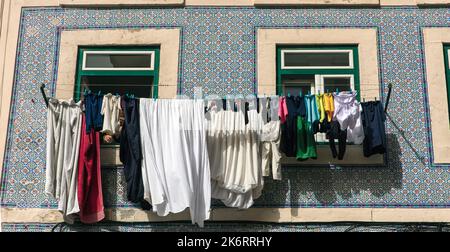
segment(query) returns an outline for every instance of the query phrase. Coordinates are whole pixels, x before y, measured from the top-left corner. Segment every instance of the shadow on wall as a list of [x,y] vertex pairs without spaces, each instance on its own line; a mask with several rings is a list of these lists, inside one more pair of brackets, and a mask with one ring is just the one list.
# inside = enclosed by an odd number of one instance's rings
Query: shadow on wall
[[[294,207],[292,215],[297,216],[297,207],[329,207],[338,206],[371,207],[373,198],[378,198],[390,193],[391,189],[399,189],[402,185],[402,168],[400,160],[401,154],[400,146],[396,136],[392,134],[387,134],[388,148],[388,160],[386,166],[374,167],[344,167],[333,169],[329,167],[283,167],[283,181],[274,181],[266,178],[266,182],[262,197],[256,201],[255,206],[262,207]],[[364,201],[353,202],[352,197],[361,193],[365,193]]]
[[[399,189],[402,185],[402,169],[400,158],[402,154],[396,135],[387,134],[388,146],[388,160],[386,166],[374,167],[342,167],[338,169],[331,169],[328,167],[312,167],[308,168],[300,167],[283,167],[283,180],[279,181],[274,181],[269,178],[265,179],[265,184],[262,196],[255,202],[254,207],[292,207],[292,215],[297,216],[299,211],[295,208],[302,207],[329,207],[338,206],[369,207],[373,204],[373,200],[384,196],[390,193],[392,189]],[[114,169],[104,168],[102,175],[105,179],[103,185],[105,201],[105,207],[118,207],[126,201],[126,188],[121,169]],[[225,207],[222,202],[213,199],[211,203],[212,209]],[[365,200],[356,202],[351,197],[362,193],[366,196],[359,197]],[[117,191],[119,182],[124,191],[119,195]],[[140,205],[129,203],[133,207],[140,208]]]

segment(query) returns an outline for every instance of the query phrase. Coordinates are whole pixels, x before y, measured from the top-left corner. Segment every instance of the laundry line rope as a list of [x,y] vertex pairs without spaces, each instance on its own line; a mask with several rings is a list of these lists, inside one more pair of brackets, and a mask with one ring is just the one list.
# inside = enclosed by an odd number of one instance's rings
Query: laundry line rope
[[[141,86],[146,84],[128,84],[124,83],[120,84],[116,83],[91,83],[93,84],[87,83],[81,83],[78,85],[95,86],[124,86],[137,85]],[[241,84],[254,84],[258,86],[267,86],[274,87],[279,85],[277,84],[267,84],[249,83],[241,82]],[[179,86],[180,83],[174,84],[155,83],[157,84],[150,84],[153,86]],[[361,86],[381,86],[381,83],[370,83],[372,84],[366,83],[357,83]],[[78,84],[73,83],[56,83],[57,87],[58,85],[67,86],[74,86]],[[293,83],[292,86],[296,85],[301,86],[299,85],[304,84],[306,83]],[[198,87],[204,87],[201,85],[194,85]],[[229,82],[233,84],[235,83],[233,82]],[[187,85],[190,83],[184,83]],[[336,84],[339,85],[344,85],[342,84]],[[230,85],[229,83],[226,85]]]

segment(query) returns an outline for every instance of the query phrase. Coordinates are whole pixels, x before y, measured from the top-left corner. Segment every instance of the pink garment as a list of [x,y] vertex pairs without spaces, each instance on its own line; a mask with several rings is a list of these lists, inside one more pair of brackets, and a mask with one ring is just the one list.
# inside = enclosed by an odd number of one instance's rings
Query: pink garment
[[281,123],[284,123],[286,120],[287,114],[288,116],[288,111],[286,103],[286,97],[282,96],[284,97],[280,97],[279,102],[279,109],[278,114],[280,118]]
[[98,222],[105,218],[103,200],[101,175],[100,152],[100,132],[93,130],[86,134],[86,123],[85,116],[83,113],[82,118],[82,125],[78,166],[79,171],[78,176],[78,201],[80,210],[79,214],[81,222],[86,223],[93,223]]

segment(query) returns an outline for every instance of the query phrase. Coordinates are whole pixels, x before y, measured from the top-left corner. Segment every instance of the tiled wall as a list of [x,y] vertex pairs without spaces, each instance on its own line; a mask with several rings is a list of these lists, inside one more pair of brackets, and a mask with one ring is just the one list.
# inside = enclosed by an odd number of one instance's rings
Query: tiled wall
[[[448,165],[435,166],[431,164],[432,160],[423,51],[421,27],[450,26],[450,9],[444,8],[423,9],[409,8],[353,9],[285,9],[217,8],[111,9],[93,9],[31,8],[23,10],[7,147],[1,186],[1,206],[6,207],[31,208],[56,208],[55,200],[44,195],[45,171],[45,157],[46,109],[39,92],[40,83],[49,83],[50,92],[54,92],[54,82],[56,78],[60,31],[70,29],[94,29],[178,27],[182,29],[180,60],[180,92],[193,96],[194,87],[201,86],[205,93],[215,93],[221,95],[232,93],[250,94],[256,91],[256,65],[255,30],[260,27],[330,28],[335,27],[375,27],[378,31],[380,70],[382,85],[381,96],[386,97],[387,83],[394,83],[387,122],[388,145],[387,166],[378,168],[368,167],[345,167],[334,169],[329,167],[309,168],[283,167],[283,181],[267,180],[263,195],[256,203],[256,207],[450,207],[450,170]],[[123,175],[121,167],[103,169],[103,177],[106,206],[134,207],[125,200]],[[214,202],[214,207],[223,207],[218,202]]]

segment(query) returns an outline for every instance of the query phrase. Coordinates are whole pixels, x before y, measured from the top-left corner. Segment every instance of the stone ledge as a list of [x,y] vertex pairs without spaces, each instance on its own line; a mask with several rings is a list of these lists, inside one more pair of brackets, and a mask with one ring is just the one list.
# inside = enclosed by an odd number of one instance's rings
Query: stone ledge
[[417,5],[420,6],[435,6],[450,5],[450,0],[416,0]]
[[357,5],[366,6],[380,6],[380,0],[254,0],[254,5],[269,6],[275,6],[279,5],[292,6],[296,5],[299,6],[322,6],[326,5],[339,6],[353,6]]
[[59,5],[65,7],[94,6],[112,7],[115,6],[119,7],[124,6],[163,6],[167,5],[172,6],[182,6],[185,1],[183,0],[135,0],[131,1],[119,0],[98,0],[94,1],[88,0],[59,0]]
[[[255,208],[245,210],[241,210],[229,208],[217,208],[211,210],[210,221],[254,221],[284,223],[317,222],[340,222],[345,221],[368,222],[435,222],[450,223],[450,209],[414,208]],[[57,223],[63,221],[61,213],[55,209],[21,208],[1,208],[2,223]],[[107,220],[122,222],[165,222],[186,220],[190,220],[189,211],[187,210],[177,214],[170,214],[165,217],[157,216],[155,213],[134,208],[113,208],[105,210]]]

